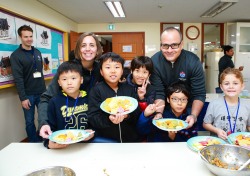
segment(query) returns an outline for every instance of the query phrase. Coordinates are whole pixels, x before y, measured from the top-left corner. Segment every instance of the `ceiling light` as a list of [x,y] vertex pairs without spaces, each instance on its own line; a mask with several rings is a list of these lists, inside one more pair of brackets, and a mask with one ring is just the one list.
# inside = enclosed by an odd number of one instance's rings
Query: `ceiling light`
[[204,18],[208,17],[207,18],[216,16],[217,15],[220,13],[233,5],[239,1],[237,0],[220,0],[220,2],[219,2],[212,7],[203,14],[200,16]]
[[108,8],[114,17],[125,17],[125,15],[124,11],[122,7],[121,1],[106,1],[104,2],[105,4]]

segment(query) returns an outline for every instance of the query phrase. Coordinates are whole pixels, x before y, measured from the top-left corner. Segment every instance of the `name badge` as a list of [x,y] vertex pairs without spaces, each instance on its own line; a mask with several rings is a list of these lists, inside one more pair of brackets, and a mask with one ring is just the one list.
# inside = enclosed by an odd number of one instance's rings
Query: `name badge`
[[42,76],[41,73],[42,72],[35,72],[34,74],[33,72],[33,77],[36,78],[40,78]]

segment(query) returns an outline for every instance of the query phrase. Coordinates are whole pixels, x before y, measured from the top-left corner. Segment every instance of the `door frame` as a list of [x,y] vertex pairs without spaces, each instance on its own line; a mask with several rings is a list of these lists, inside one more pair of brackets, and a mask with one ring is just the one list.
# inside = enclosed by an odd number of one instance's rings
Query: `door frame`
[[203,64],[204,60],[204,25],[208,24],[213,25],[220,25],[220,45],[224,45],[224,23],[202,23],[202,33],[201,48],[201,61]]
[[142,46],[143,50],[143,55],[145,55],[145,32],[93,32],[94,34],[99,35],[106,35],[121,34],[142,34],[143,38],[143,43],[142,41],[143,48]]

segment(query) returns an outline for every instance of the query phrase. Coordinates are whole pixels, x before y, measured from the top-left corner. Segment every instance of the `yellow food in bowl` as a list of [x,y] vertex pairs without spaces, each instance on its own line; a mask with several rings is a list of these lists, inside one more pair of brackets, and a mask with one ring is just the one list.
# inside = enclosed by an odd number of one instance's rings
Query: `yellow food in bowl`
[[114,97],[112,98],[107,98],[104,103],[104,106],[103,106],[106,111],[112,113],[110,114],[115,114],[119,112],[122,112],[129,111],[132,106],[132,104],[129,99],[123,98],[118,98]]
[[65,134],[60,134],[54,137],[54,140],[62,142],[72,141],[76,141],[78,138],[82,136],[82,135],[79,131],[79,134],[77,136],[75,135],[70,131],[69,131]]
[[183,122],[182,121],[174,120],[168,120],[164,121],[156,121],[156,125],[159,127],[161,127],[169,129],[176,129],[183,128],[184,126]]
[[245,146],[250,147],[250,137],[248,136],[246,136],[242,134],[241,134],[237,136],[236,135],[236,139],[235,144],[241,146]]

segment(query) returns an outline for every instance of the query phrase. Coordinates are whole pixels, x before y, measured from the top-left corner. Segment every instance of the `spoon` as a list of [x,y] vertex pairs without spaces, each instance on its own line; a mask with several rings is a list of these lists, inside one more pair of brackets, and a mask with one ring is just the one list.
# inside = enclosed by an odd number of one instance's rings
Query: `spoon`
[[249,159],[238,169],[239,171],[243,169],[250,163],[250,159]]

